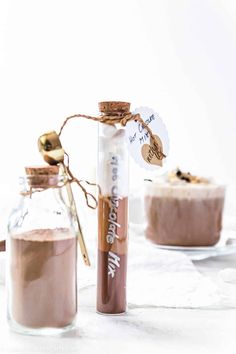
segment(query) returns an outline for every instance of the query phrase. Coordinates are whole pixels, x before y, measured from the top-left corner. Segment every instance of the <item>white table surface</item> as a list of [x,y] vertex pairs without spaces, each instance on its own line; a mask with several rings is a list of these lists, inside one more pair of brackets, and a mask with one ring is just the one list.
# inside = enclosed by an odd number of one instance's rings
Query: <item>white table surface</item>
[[[20,335],[12,332],[8,329],[5,317],[6,308],[5,303],[5,287],[1,284],[0,289],[0,354],[11,353],[33,354],[40,353],[77,353],[81,354],[88,353],[100,353],[104,354],[121,353],[199,353],[229,353],[236,354],[236,309],[214,310],[154,308],[144,307],[130,308],[127,314],[122,316],[103,316],[95,313],[95,286],[88,286],[79,291],[79,303],[78,330],[63,337],[35,337]],[[197,263],[198,269],[203,272],[209,272],[209,266],[212,262],[212,274],[217,271],[217,264],[223,264],[227,267],[236,265],[236,256],[231,255],[227,257],[220,257]]]
[[[0,346],[0,354],[11,353],[82,353],[133,353],[235,353],[236,349],[236,338],[235,334],[236,310],[206,310],[160,309],[138,309],[130,310],[125,316],[115,317],[107,317],[96,314],[93,307],[80,305],[79,326],[78,331],[62,338],[49,338],[24,336],[13,333],[8,330],[4,317],[5,311],[3,301],[0,302],[3,309],[0,324],[1,341]],[[1,286],[1,300],[4,295],[4,291]]]
[[[187,353],[208,354],[236,353],[236,298],[235,302],[235,309],[188,309],[160,308],[146,305],[130,306],[126,315],[118,316],[105,316],[97,314],[95,310],[96,289],[89,280],[87,285],[87,277],[86,268],[79,264],[79,274],[84,274],[83,287],[79,291],[78,329],[61,337],[37,337],[20,335],[9,330],[6,319],[6,295],[4,285],[0,285],[0,354],[16,353],[25,354],[73,353],[80,354],[114,354],[135,353],[150,354],[154,353],[161,354],[178,353],[183,354]],[[220,270],[227,268],[236,268],[236,254],[216,257],[193,263],[199,272],[212,279],[216,278]],[[130,269],[128,276],[128,283],[131,283],[131,274],[135,268],[135,262],[143,248],[143,244],[138,239],[135,231],[130,237],[129,258]],[[96,247],[90,242],[89,254],[93,257],[96,252]],[[128,291],[128,303],[130,298],[133,302],[134,297]],[[151,263],[147,271],[152,270],[156,263]],[[138,262],[148,260],[149,252],[146,259],[138,258]],[[91,268],[90,273],[95,274],[95,270]],[[150,257],[155,250],[150,249]],[[154,289],[158,292],[158,282]],[[91,263],[96,264],[95,257]],[[163,302],[163,296],[158,300]]]

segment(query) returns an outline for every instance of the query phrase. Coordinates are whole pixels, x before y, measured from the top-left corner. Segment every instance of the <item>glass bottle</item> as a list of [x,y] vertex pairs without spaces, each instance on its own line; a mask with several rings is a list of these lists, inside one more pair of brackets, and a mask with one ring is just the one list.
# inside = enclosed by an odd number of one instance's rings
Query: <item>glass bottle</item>
[[[99,123],[98,172],[98,183],[101,189],[98,205],[98,254],[97,277],[97,312],[105,314],[121,314],[126,312],[126,285],[127,263],[128,223],[128,154],[125,139],[125,128],[118,123],[113,125],[109,124]],[[100,102],[99,106],[101,114],[107,116],[111,119],[117,117],[117,115],[130,112],[130,104],[125,102]]]
[[73,328],[76,320],[77,308],[77,240],[72,216],[63,196],[63,188],[57,188],[61,178],[58,166],[46,166],[44,167],[34,167],[26,168],[27,176],[21,179],[21,197],[17,208],[13,210],[9,219],[7,249],[9,254],[8,259],[8,319],[11,328],[17,332],[29,334],[58,334]]

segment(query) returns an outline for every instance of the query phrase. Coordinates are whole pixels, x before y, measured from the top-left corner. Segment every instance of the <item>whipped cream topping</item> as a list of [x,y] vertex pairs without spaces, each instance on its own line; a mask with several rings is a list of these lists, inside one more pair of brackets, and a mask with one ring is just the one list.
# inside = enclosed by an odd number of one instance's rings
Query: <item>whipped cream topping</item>
[[171,183],[180,182],[180,181],[182,182],[194,184],[206,184],[210,183],[210,179],[194,175],[193,175],[189,172],[184,172],[177,168],[178,169],[169,172],[167,176],[167,180]]
[[146,183],[146,195],[159,197],[176,198],[188,199],[192,199],[224,198],[225,192],[225,187],[222,185],[216,183],[209,179],[192,175],[189,173],[183,173],[178,169],[169,173],[165,176],[156,178],[153,180],[148,180]]

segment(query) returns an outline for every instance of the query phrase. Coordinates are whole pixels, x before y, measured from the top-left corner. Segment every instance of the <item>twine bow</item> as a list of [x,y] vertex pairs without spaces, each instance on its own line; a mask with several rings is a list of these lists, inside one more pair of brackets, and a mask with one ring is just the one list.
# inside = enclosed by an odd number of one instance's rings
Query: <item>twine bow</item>
[[[159,160],[161,160],[166,157],[162,150],[156,137],[146,122],[141,118],[140,114],[133,114],[129,112],[116,112],[112,112],[108,114],[104,114],[100,116],[93,116],[82,114],[75,114],[67,117],[64,121],[62,125],[58,134],[55,132],[50,132],[43,135],[39,138],[39,148],[43,155],[45,160],[52,165],[59,164],[60,162],[68,178],[67,182],[71,183],[75,182],[80,188],[84,194],[88,208],[96,209],[98,203],[96,197],[92,193],[88,192],[82,184],[83,182],[91,186],[95,186],[99,189],[99,193],[101,192],[100,187],[96,183],[92,183],[86,180],[82,181],[76,178],[71,171],[70,166],[69,156],[63,149],[60,141],[60,137],[65,127],[70,120],[75,119],[82,118],[110,125],[119,124],[125,127],[127,123],[133,120],[142,124],[142,127],[146,129],[150,136],[151,141],[153,146],[154,153]],[[89,199],[93,199],[94,205],[90,203]],[[67,157],[67,161],[65,164],[64,155]]]
[[123,126],[127,126],[126,125],[129,121],[133,121],[133,120],[142,124],[143,128],[145,128],[149,134],[154,146],[155,153],[158,159],[161,160],[167,156],[163,153],[161,146],[160,146],[156,137],[153,133],[148,124],[144,122],[139,113],[138,114],[134,114],[125,112],[116,112],[108,115],[104,115],[96,117],[82,114],[77,114],[67,117],[64,121],[60,129],[58,136],[60,137],[61,134],[64,128],[68,122],[69,120],[77,118],[83,118],[94,121],[107,124],[112,125],[119,123]]

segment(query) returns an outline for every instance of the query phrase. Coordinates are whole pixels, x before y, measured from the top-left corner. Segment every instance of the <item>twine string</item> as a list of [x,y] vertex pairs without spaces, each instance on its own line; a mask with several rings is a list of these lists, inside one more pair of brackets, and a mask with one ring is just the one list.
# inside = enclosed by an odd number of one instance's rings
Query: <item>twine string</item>
[[[86,201],[87,206],[92,209],[96,209],[98,204],[96,197],[91,193],[87,191],[85,187],[81,184],[84,182],[89,185],[92,186],[96,186],[98,189],[100,194],[100,188],[96,183],[92,183],[86,180],[85,181],[79,180],[74,176],[70,169],[69,164],[69,156],[65,151],[65,155],[67,156],[67,161],[66,165],[65,162],[62,162],[62,164],[66,172],[70,178],[69,177],[69,182],[71,183],[75,182],[81,189],[84,194]],[[94,202],[94,205],[90,204],[89,198],[90,199]]]
[[[146,122],[141,118],[140,114],[133,114],[129,112],[113,112],[106,115],[96,116],[91,116],[83,114],[75,114],[67,117],[64,121],[60,129],[58,136],[60,137],[65,127],[70,120],[74,119],[83,118],[94,121],[111,125],[118,124],[118,123],[125,127],[128,122],[133,121],[133,120],[140,123],[144,129],[146,129],[150,136],[150,143],[152,143],[157,158],[161,160],[167,156],[163,152],[161,147],[158,142],[156,137]],[[85,187],[83,186],[83,182],[90,186],[94,186],[98,188],[99,194],[101,194],[101,189],[99,185],[95,183],[92,183],[86,180],[80,180],[75,177],[72,172],[70,168],[70,162],[68,153],[64,152],[67,158],[67,162],[60,162],[63,166],[67,176],[63,181],[59,183],[54,186],[45,186],[41,188],[34,188],[30,186],[29,190],[21,193],[21,195],[31,197],[33,193],[37,192],[41,192],[50,188],[60,188],[65,187],[67,183],[71,183],[75,182],[80,188],[84,194],[86,201],[88,207],[92,209],[96,209],[98,204],[96,197],[91,193],[87,191]],[[91,204],[91,199],[94,204]]]
[[102,115],[97,117],[81,114],[75,114],[71,116],[68,116],[64,121],[61,127],[58,135],[60,136],[61,135],[64,128],[68,122],[69,121],[76,118],[84,118],[90,120],[91,120],[102,123],[113,125],[119,123],[123,126],[125,126],[128,122],[133,120],[138,122],[142,125],[144,129],[146,129],[150,136],[150,141],[153,145],[157,158],[161,160],[167,156],[163,153],[163,152],[161,147],[158,142],[156,137],[153,133],[151,129],[148,125],[141,117],[139,113],[137,114],[128,113],[124,112],[124,113],[120,112],[116,112],[108,115]]
[[63,187],[66,186],[67,183],[70,183],[70,180],[67,178],[60,182],[54,185],[45,186],[36,188],[30,185],[29,190],[20,192],[20,195],[25,196],[30,196],[31,199],[32,195],[32,194],[42,192],[51,189],[58,189]]
[[[34,193],[38,193],[41,192],[51,189],[58,189],[64,187],[69,183],[73,183],[74,182],[78,184],[84,194],[86,201],[88,207],[92,209],[96,209],[98,204],[96,197],[91,193],[87,192],[86,188],[82,185],[83,182],[91,186],[96,186],[98,189],[100,194],[100,188],[96,183],[92,183],[88,181],[84,180],[85,181],[79,180],[75,177],[74,176],[66,164],[63,161],[62,165],[63,164],[65,170],[68,175],[68,176],[65,180],[54,185],[39,187],[41,188],[35,188],[32,186],[29,187],[29,190],[20,192],[21,195],[25,197],[25,196],[29,196],[31,198]],[[91,198],[94,203],[94,205],[90,203],[89,198],[90,200]]]
[[[58,136],[60,137],[65,127],[70,120],[74,119],[83,118],[94,121],[107,124],[112,125],[119,123],[125,127],[128,122],[133,120],[142,124],[143,128],[146,129],[150,136],[150,141],[153,145],[154,151],[158,159],[162,160],[166,156],[163,152],[161,147],[158,142],[156,137],[146,122],[141,118],[140,114],[135,114],[124,112],[116,112],[112,113],[109,113],[109,115],[93,116],[82,114],[75,114],[67,117],[64,121],[60,129]],[[86,189],[76,177],[72,173],[70,169],[69,156],[66,152],[65,154],[67,157],[67,162],[66,166],[63,162],[65,168],[67,172],[70,177],[70,182],[76,182],[81,189],[84,194],[86,200],[87,206],[93,209],[97,207],[98,203],[96,197],[92,193],[88,193]],[[99,194],[101,194],[101,189],[99,185],[95,183],[91,183],[87,181],[84,182],[90,185],[95,186],[99,189]],[[95,207],[88,202],[90,197],[95,203]]]

